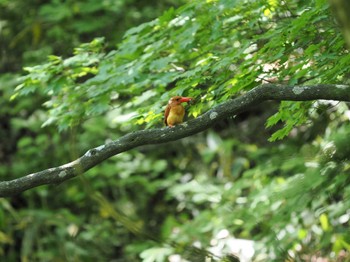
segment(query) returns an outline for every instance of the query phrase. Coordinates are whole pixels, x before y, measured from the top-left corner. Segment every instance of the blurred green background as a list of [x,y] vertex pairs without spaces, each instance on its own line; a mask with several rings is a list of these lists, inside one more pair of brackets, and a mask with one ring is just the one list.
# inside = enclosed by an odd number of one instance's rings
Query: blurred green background
[[[350,217],[350,126],[349,122],[350,112],[346,103],[320,101],[307,104],[267,102],[256,106],[237,116],[223,121],[202,133],[169,144],[144,146],[111,158],[79,177],[58,185],[42,186],[8,198],[0,198],[0,261],[205,261],[205,257],[215,260],[234,261],[230,254],[237,252],[234,238],[250,240],[255,252],[248,252],[248,261],[317,261],[311,259],[322,258],[326,261],[350,261],[350,243],[349,221]],[[138,118],[140,126],[124,122],[134,111],[130,109],[94,109],[102,114],[92,116],[71,128],[63,128],[60,133],[54,125],[41,126],[48,118],[44,104],[51,95],[41,88],[11,101],[16,86],[22,82],[23,68],[45,63],[49,55],[67,58],[74,52],[74,48],[97,37],[104,37],[103,45],[104,53],[123,49],[125,45],[132,46],[132,39],[125,37],[126,44],[120,44],[126,31],[161,16],[160,25],[177,8],[184,5],[180,11],[189,16],[199,2],[210,4],[215,2],[224,15],[235,10],[234,1],[138,1],[132,0],[80,1],[0,0],[0,180],[9,180],[72,161],[89,149],[117,138],[131,131],[146,127]],[[309,35],[311,39],[303,38],[290,45],[290,49],[302,48],[307,51],[304,57],[314,57],[321,66],[318,71],[310,66],[296,72],[293,68],[281,77],[291,74],[290,84],[300,83],[317,77],[326,83],[345,83],[350,71],[344,65],[350,60],[340,33],[325,1],[310,1],[309,7],[295,0],[290,3],[271,1],[252,1],[252,7],[243,0],[241,8],[246,8],[245,15],[254,16],[257,6],[265,6],[259,11],[267,18],[274,11],[273,19],[284,21],[281,10],[292,9],[289,13],[298,17],[290,32],[269,35],[275,41],[269,46],[266,39],[257,39],[257,49],[281,47],[270,60],[300,61],[297,55],[284,58],[288,46],[282,43],[289,33],[297,35],[312,20],[330,35]],[[272,128],[265,128],[266,120],[280,108],[275,118],[286,121],[290,116],[286,112],[303,112],[295,118],[305,120],[300,123],[294,122],[283,136],[290,132],[284,140],[272,142],[267,141],[283,124],[279,123]],[[121,93],[118,103],[128,103],[133,92],[137,93],[136,105],[147,99],[143,89],[138,90]],[[225,90],[208,78],[211,88],[212,99]],[[159,98],[162,91],[171,89],[173,85],[165,80],[166,88],[154,90]],[[161,126],[160,115],[149,121],[155,126]],[[322,41],[329,46],[328,52],[315,44]],[[236,20],[232,15],[232,21],[225,21],[229,32],[231,22]],[[157,103],[165,105],[166,100],[163,96]],[[243,28],[254,27],[245,20]],[[136,29],[128,35],[142,32],[142,28]],[[222,100],[232,97],[232,89],[228,93]],[[191,111],[190,117],[196,116],[195,106]],[[310,7],[314,8],[311,14],[306,13]],[[231,48],[235,43],[223,43]],[[338,64],[339,68],[327,74]],[[174,38],[180,42],[187,39]],[[206,77],[204,68],[202,78]]]

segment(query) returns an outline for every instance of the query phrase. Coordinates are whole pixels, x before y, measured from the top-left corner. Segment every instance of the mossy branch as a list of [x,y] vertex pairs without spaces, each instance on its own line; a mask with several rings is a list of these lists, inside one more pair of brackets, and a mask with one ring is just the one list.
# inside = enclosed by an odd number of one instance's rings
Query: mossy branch
[[305,101],[322,99],[327,100],[350,101],[350,86],[346,85],[322,85],[294,86],[270,84],[261,85],[242,95],[234,99],[225,102],[217,106],[195,119],[193,119],[173,128],[162,128],[146,130],[142,130],[130,133],[116,140],[89,150],[83,155],[77,159],[69,163],[57,167],[51,168],[27,175],[13,180],[0,182],[0,197],[7,197],[41,185],[54,184],[58,184],[82,174],[107,159],[113,156],[140,146],[150,144],[159,144],[177,140],[186,137],[196,134],[207,129],[223,119],[240,113],[255,105],[268,100],[272,100],[281,101],[285,100],[294,101]]

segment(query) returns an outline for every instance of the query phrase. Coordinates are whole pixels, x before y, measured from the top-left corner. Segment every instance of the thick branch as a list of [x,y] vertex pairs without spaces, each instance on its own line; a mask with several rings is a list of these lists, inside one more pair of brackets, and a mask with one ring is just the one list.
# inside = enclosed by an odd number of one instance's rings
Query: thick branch
[[266,84],[255,88],[241,96],[223,103],[219,105],[197,118],[180,125],[173,128],[166,128],[137,131],[126,135],[112,142],[89,150],[81,157],[67,164],[30,174],[20,178],[9,181],[0,182],[0,197],[10,196],[41,185],[50,184],[56,184],[75,177],[85,172],[96,165],[113,156],[140,146],[150,144],[158,144],[176,140],[198,133],[207,129],[223,119],[237,114],[244,111],[252,106],[267,100],[275,100],[280,101],[284,100],[301,101],[305,101],[321,99],[327,100],[350,101],[350,86],[346,85],[324,85],[302,86],[286,86],[270,84]]

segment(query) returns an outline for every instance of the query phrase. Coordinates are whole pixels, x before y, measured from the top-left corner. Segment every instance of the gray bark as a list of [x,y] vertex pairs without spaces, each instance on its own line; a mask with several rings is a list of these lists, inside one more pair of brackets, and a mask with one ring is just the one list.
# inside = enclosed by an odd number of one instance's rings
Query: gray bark
[[305,101],[321,99],[327,100],[350,101],[350,86],[346,85],[321,85],[299,86],[293,86],[270,84],[266,84],[257,87],[246,93],[234,99],[225,102],[213,108],[195,119],[186,122],[173,128],[162,128],[146,130],[142,130],[130,133],[116,140],[89,150],[83,155],[77,159],[69,163],[56,167],[30,174],[13,180],[0,182],[0,197],[7,197],[41,185],[52,184],[58,184],[82,174],[105,160],[113,156],[140,146],[150,144],[159,144],[176,140],[196,134],[207,129],[223,119],[240,113],[255,105],[264,101],[270,100],[283,101],[281,100],[298,101]]

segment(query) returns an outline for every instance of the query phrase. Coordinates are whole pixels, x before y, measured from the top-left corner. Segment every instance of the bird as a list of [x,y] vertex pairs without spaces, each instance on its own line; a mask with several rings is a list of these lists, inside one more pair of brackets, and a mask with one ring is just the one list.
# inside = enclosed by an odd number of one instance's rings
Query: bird
[[194,99],[190,97],[174,96],[169,101],[165,110],[164,117],[164,122],[166,126],[173,127],[178,124],[182,124],[185,113],[185,110],[182,104],[184,102],[189,102],[193,100]]

